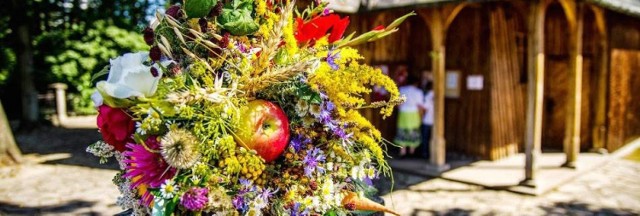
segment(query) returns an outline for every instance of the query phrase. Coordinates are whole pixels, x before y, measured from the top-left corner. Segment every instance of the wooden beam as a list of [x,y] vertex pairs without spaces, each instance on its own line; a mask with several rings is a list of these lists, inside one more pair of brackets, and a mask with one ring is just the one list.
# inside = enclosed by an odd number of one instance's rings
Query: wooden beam
[[548,4],[548,0],[539,0],[535,1],[531,1],[528,19],[528,32],[527,41],[528,45],[527,56],[528,66],[527,70],[528,76],[527,105],[525,137],[525,178],[520,184],[531,187],[536,187],[536,175],[538,167],[537,160],[541,152],[542,119],[543,109],[544,69],[544,62],[545,58],[544,49],[544,24],[546,9]]
[[466,2],[462,2],[458,4],[450,4],[443,6],[441,15],[447,18],[444,20],[444,24],[445,34],[450,25],[455,19],[457,16],[462,10],[463,9],[471,3]]
[[596,76],[597,84],[595,94],[596,94],[595,101],[595,114],[594,123],[592,131],[592,139],[593,141],[592,152],[606,152],[606,130],[607,132],[606,124],[607,102],[607,91],[609,60],[608,35],[607,30],[605,12],[603,9],[593,5],[589,5],[594,13],[598,32],[598,48],[597,52],[598,70]]
[[565,16],[567,20],[569,28],[572,29],[576,28],[577,23],[580,15],[578,15],[578,11],[576,10],[577,6],[575,0],[558,0],[561,5],[564,11]]
[[[565,7],[565,14],[567,14],[567,19],[573,20],[573,25],[570,24],[570,35],[569,40],[570,52],[569,76],[568,103],[566,114],[564,145],[564,151],[566,155],[566,160],[563,166],[571,168],[575,168],[577,159],[580,149],[581,116],[582,96],[583,59],[582,52],[583,30],[583,3],[580,2],[576,3],[572,0],[565,0],[561,2],[569,2],[572,7]],[[573,15],[570,19],[569,14]]]

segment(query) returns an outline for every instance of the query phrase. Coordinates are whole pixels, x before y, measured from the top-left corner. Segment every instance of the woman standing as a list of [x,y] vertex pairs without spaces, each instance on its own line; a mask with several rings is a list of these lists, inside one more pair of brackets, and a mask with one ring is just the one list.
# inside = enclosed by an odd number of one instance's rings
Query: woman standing
[[399,106],[399,111],[397,125],[397,133],[394,142],[400,146],[400,151],[399,156],[402,157],[406,156],[408,147],[409,154],[414,154],[416,149],[421,143],[420,129],[422,117],[425,109],[423,91],[418,88],[420,81],[418,78],[411,74],[406,78],[407,84],[399,89],[400,93],[406,97],[406,101]]
[[433,92],[433,88],[432,75],[430,71],[423,71],[422,76],[422,89],[424,93],[424,99],[425,113],[423,116],[421,129],[422,143],[420,147],[421,148],[420,152],[421,152],[423,158],[428,159],[430,156],[430,146],[431,136],[433,121],[433,109],[434,111],[433,100],[434,95]]

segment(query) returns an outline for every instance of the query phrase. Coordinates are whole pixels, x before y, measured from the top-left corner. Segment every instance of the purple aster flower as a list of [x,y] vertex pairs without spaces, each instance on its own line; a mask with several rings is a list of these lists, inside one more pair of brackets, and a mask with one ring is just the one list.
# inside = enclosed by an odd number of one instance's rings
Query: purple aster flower
[[193,187],[183,194],[181,198],[180,199],[180,204],[186,208],[187,209],[193,211],[198,211],[203,209],[206,205],[208,201],[208,189],[206,188]]
[[345,140],[351,138],[353,134],[351,133],[347,134],[344,128],[340,127],[340,126],[335,124],[331,124],[329,128],[332,133],[339,138]]
[[251,181],[247,179],[243,178],[240,178],[239,181],[241,185],[242,186],[244,187],[242,188],[247,188],[251,186]]
[[290,145],[294,150],[296,153],[301,150],[303,146],[308,144],[312,141],[308,138],[298,134],[292,138]]
[[332,111],[335,109],[335,104],[333,102],[329,101],[325,101],[324,103],[324,107],[327,109],[325,110]]
[[328,100],[328,96],[323,92],[319,92],[319,94],[322,100]]
[[327,62],[330,66],[332,70],[336,70],[340,68],[339,67],[335,62],[336,60],[340,58],[339,52],[333,53],[332,55],[332,51],[329,51],[326,60]]
[[319,113],[318,117],[321,123],[326,124],[332,121],[331,116],[331,112],[329,110],[325,109],[321,109],[320,114]]
[[249,179],[241,178],[239,180],[241,187],[242,188],[238,191],[238,195],[241,196],[245,195],[246,193],[253,192],[257,189],[256,188]]
[[293,216],[305,216],[309,215],[309,212],[307,208],[301,209],[301,203],[297,202],[293,205],[293,207],[290,211],[290,215]]
[[232,203],[237,210],[245,211],[247,206],[245,202],[243,197],[241,196],[236,196],[232,201]]
[[364,183],[370,186],[374,185],[373,184],[372,179],[371,180],[368,176],[364,178],[363,181]]
[[304,171],[306,176],[311,177],[313,173],[317,170],[318,172],[323,173],[325,169],[319,166],[318,167],[318,163],[324,162],[326,158],[326,157],[323,153],[323,151],[318,148],[314,148],[311,150],[307,151],[307,154],[304,159],[303,162],[305,165]]
[[237,42],[236,45],[238,47],[238,51],[239,49],[242,53],[246,53],[248,52],[248,48],[243,44],[239,42]]
[[291,139],[290,146],[295,150],[293,151],[297,152],[301,149],[303,145],[302,140],[300,135],[294,137]]

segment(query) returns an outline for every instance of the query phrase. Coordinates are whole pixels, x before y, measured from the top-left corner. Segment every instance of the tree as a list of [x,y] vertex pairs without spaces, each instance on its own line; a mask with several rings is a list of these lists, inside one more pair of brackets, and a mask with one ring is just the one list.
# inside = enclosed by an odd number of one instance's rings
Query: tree
[[[37,93],[46,91],[49,83],[56,82],[64,82],[70,86],[71,100],[71,107],[81,111],[89,107],[90,78],[91,74],[101,69],[103,65],[108,64],[108,59],[123,54],[124,50],[140,50],[140,43],[132,45],[124,40],[136,42],[142,41],[139,33],[152,17],[155,9],[165,7],[166,0],[8,0],[8,5],[0,8],[0,97],[8,106],[6,110],[9,116],[20,116],[22,126],[28,126],[37,122],[39,115]],[[126,32],[124,38],[112,37],[113,32]],[[90,43],[95,50],[88,50],[85,43]],[[84,34],[99,31],[91,36]],[[64,60],[58,55],[65,55]]]
[[2,103],[0,100],[0,166],[6,165],[10,165],[20,163],[22,159],[20,150],[16,144],[12,131],[2,105]]
[[[32,38],[30,32],[29,17],[28,13],[24,13],[27,9],[26,1],[18,0],[11,0],[11,28],[15,31],[14,44],[14,51],[16,52],[17,60],[17,67],[21,97],[21,105],[23,111],[21,117],[21,127],[25,127],[29,128],[37,123],[39,111],[38,110],[37,91],[36,91],[32,76],[34,71],[33,65]],[[4,115],[4,110],[2,114]]]

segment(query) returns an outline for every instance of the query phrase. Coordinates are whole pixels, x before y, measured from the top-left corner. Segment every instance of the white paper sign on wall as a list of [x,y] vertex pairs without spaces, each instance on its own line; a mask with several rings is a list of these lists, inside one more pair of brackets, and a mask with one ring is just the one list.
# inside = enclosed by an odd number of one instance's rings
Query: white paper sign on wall
[[446,71],[445,80],[445,97],[448,98],[459,98],[460,94],[460,87],[461,89],[460,83],[461,79],[460,81],[461,75],[460,77],[461,72],[456,70],[448,70]]
[[471,75],[467,76],[467,89],[470,90],[482,90],[483,88],[483,76],[481,75]]

